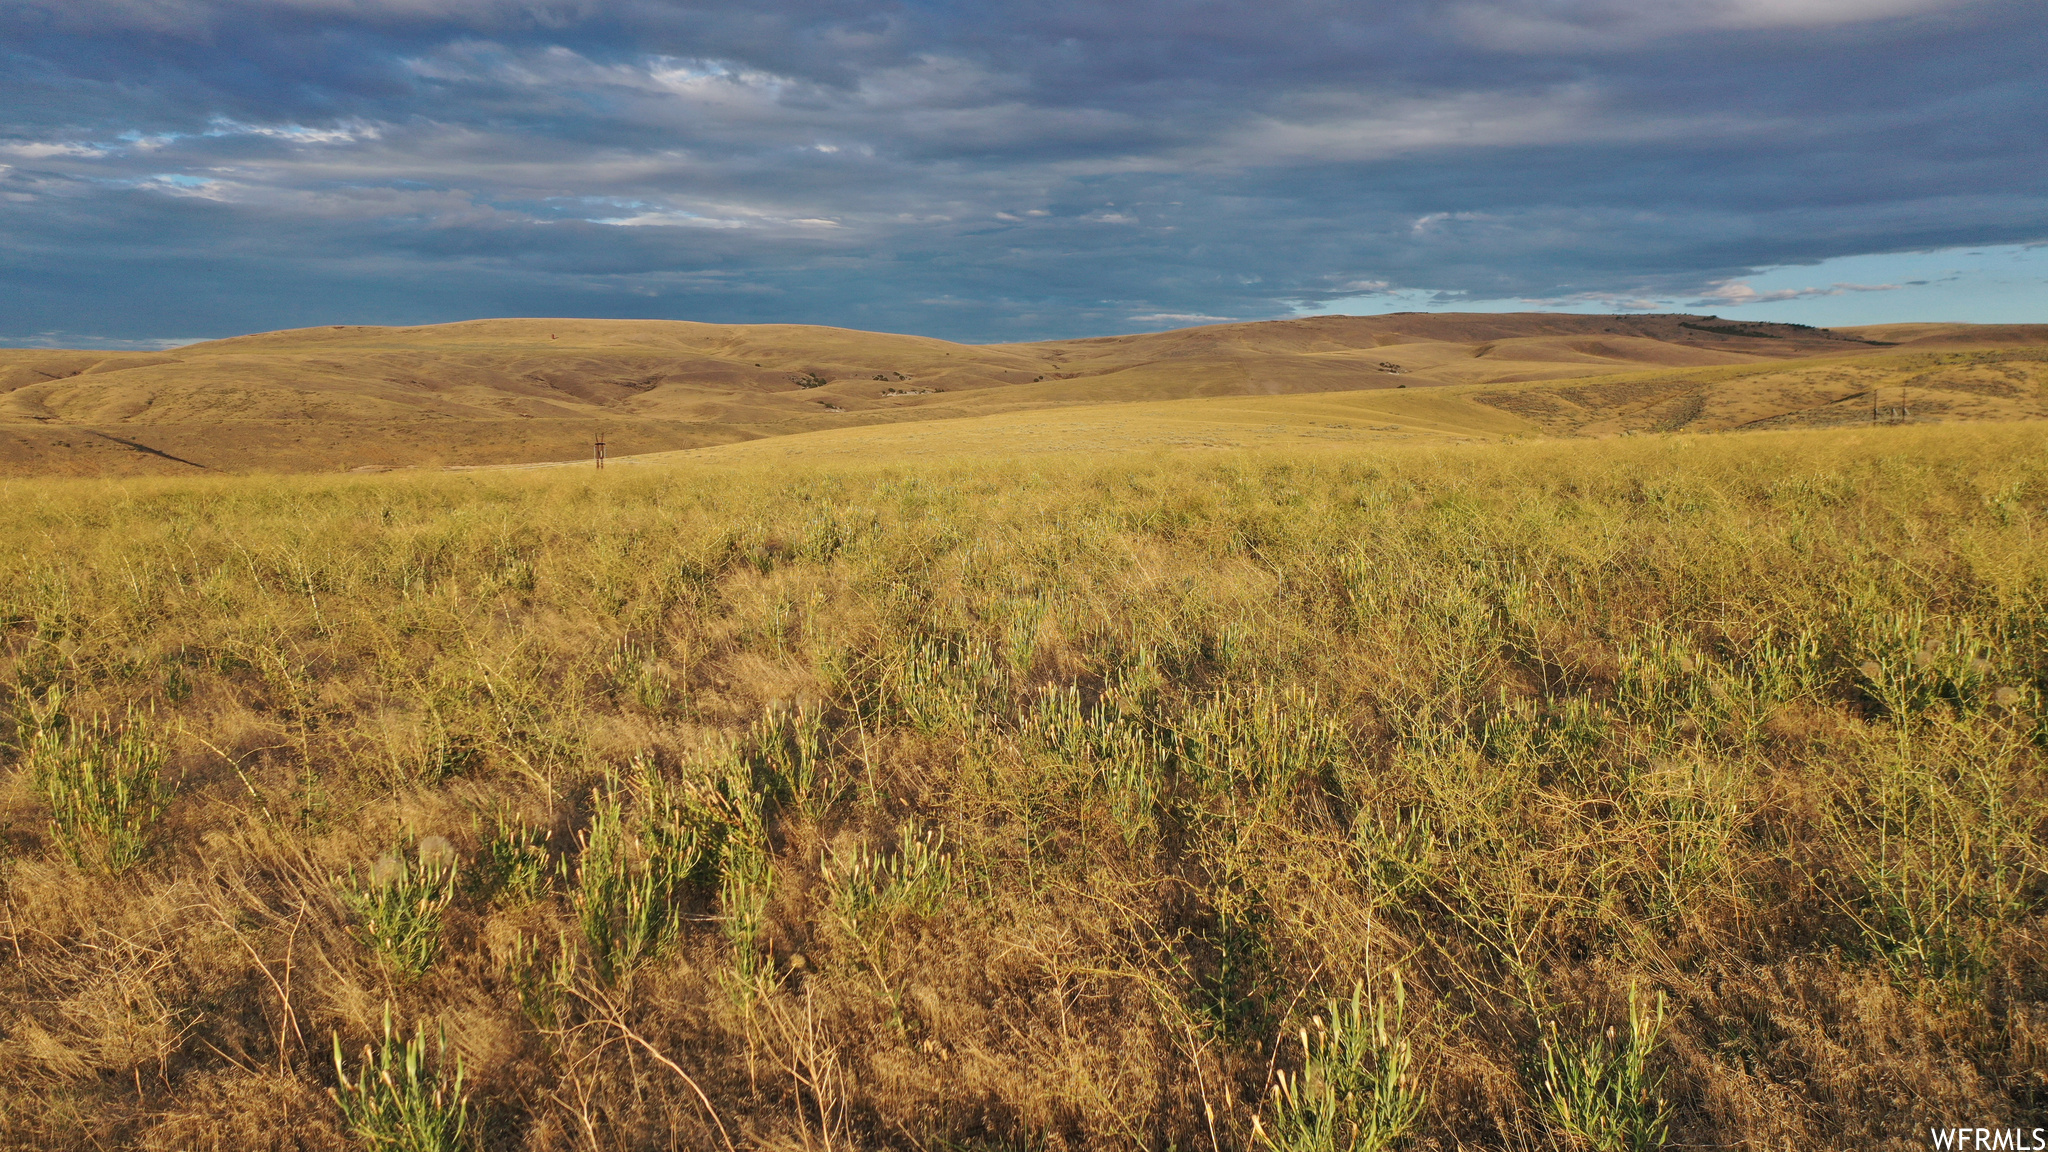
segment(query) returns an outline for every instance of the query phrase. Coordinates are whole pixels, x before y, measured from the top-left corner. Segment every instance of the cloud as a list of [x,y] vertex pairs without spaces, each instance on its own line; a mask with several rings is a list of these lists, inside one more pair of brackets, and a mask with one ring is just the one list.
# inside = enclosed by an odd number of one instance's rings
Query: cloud
[[1676,111],[1654,116],[1613,105],[1611,95],[1590,84],[1576,83],[1536,92],[1480,92],[1385,100],[1337,90],[1293,96],[1284,110],[1245,122],[1220,140],[1190,151],[1208,160],[1243,165],[1356,163],[1434,151],[1618,144],[1676,138],[1731,137],[1765,133],[1784,126],[1715,112]]
[[642,212],[631,216],[591,218],[593,223],[626,227],[687,227],[719,229],[781,227],[800,229],[837,229],[843,227],[838,221],[814,218],[774,218],[747,211],[737,216],[707,216],[681,210],[657,211]]
[[322,127],[310,127],[294,123],[276,125],[246,124],[224,117],[215,117],[207,132],[207,136],[257,136],[304,145],[341,145],[377,139],[383,130],[377,125],[353,120]]
[[1883,21],[1968,7],[1969,0],[1561,0],[1525,0],[1506,2],[1481,1],[1453,6],[1453,18],[1470,41],[1511,52],[1602,52],[1636,48],[1655,40],[1705,32],[1821,28]]
[[0,347],[47,349],[85,349],[115,351],[165,351],[206,340],[212,337],[171,337],[132,339],[110,338],[87,332],[52,330],[16,335],[0,334]]
[[61,157],[96,158],[106,155],[106,150],[88,145],[53,142],[17,142],[0,145],[0,153],[28,159],[47,159]]
[[[926,4],[846,0],[3,0],[0,34],[11,90],[0,120],[0,331],[71,330],[79,315],[105,316],[109,340],[329,322],[417,322],[505,312],[808,321],[997,341],[1289,314],[1317,302],[1369,295],[1430,307],[1519,298],[1625,309],[1702,299],[1728,308],[1784,296],[1751,285],[1762,271],[1866,253],[2048,240],[2048,90],[2035,82],[2048,37],[2034,0],[1395,0],[1359,7],[1309,0]],[[1797,290],[1850,297],[1886,284]]]
[[1688,303],[1688,307],[1722,306],[1727,307],[1844,295],[1850,293],[1897,291],[1905,285],[1897,284],[1870,285],[1839,283],[1823,288],[1783,289],[1760,291],[1743,282],[1728,280],[1714,283],[1699,298]]

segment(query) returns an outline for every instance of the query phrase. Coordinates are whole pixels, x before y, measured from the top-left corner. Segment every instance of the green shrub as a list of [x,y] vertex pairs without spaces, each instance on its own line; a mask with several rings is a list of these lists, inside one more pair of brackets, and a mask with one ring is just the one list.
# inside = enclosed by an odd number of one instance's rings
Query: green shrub
[[884,854],[860,846],[828,870],[834,909],[844,927],[855,937],[867,937],[879,922],[899,911],[928,916],[938,911],[950,893],[954,879],[952,858],[944,852],[944,834],[933,830],[920,830],[913,821],[902,826],[895,852]]
[[712,888],[718,885],[727,840],[737,819],[733,801],[719,788],[700,785],[677,787],[666,782],[648,765],[640,763],[629,786],[613,779],[596,798],[591,824],[582,835],[573,897],[577,919],[600,982],[611,983],[626,971],[663,950],[678,930],[678,901],[687,887]]
[[1561,1037],[1553,1023],[1542,1040],[1541,1106],[1547,1120],[1572,1148],[1596,1152],[1649,1152],[1666,1147],[1671,1116],[1668,1104],[1660,1094],[1663,1074],[1650,1071],[1649,1062],[1659,1043],[1665,1020],[1663,996],[1658,995],[1654,1016],[1647,1016],[1631,993],[1629,1028],[1624,1036],[1611,1026],[1602,1035],[1574,1038]]
[[445,1030],[439,1034],[436,1068],[428,1066],[423,1023],[410,1040],[395,1035],[387,1007],[381,1044],[365,1046],[354,1079],[348,1074],[338,1034],[332,1039],[337,1088],[329,1090],[350,1130],[370,1152],[454,1152],[465,1147],[470,1103],[463,1090],[465,1074],[459,1054],[455,1057],[453,1079],[444,1081],[448,1056]]
[[160,778],[168,752],[132,710],[120,724],[104,718],[75,719],[65,714],[61,690],[51,689],[40,704],[31,703],[24,721],[24,742],[30,781],[52,808],[51,834],[67,858],[79,867],[112,873],[134,866],[149,854],[153,829],[168,803],[168,793]]
[[1365,1004],[1362,985],[1355,985],[1349,1002],[1330,999],[1326,1016],[1316,1016],[1298,1035],[1306,1057],[1299,1073],[1279,1071],[1265,1116],[1255,1119],[1255,1133],[1262,1144],[1275,1152],[1374,1152],[1394,1146],[1412,1130],[1426,1103],[1427,1093],[1411,1076],[1412,1050],[1402,1030],[1406,991],[1396,976],[1392,1004],[1382,1001]]
[[423,837],[411,862],[403,848],[380,855],[362,879],[351,870],[345,879],[337,878],[343,901],[359,918],[363,940],[399,969],[412,974],[425,973],[440,953],[444,909],[451,903],[456,890],[457,867],[454,848],[442,836]]
[[485,830],[479,818],[480,846],[469,880],[472,890],[481,897],[500,897],[514,904],[533,902],[546,892],[553,864],[548,848],[546,831],[531,828],[521,819],[510,818],[501,812],[493,816],[489,828]]
[[891,976],[889,923],[900,914],[928,916],[937,913],[950,897],[954,882],[954,861],[944,850],[944,835],[936,830],[920,830],[914,821],[903,824],[894,853],[880,853],[862,846],[826,867],[825,877],[830,889],[832,909],[840,925],[856,947],[856,963],[871,975],[891,1006],[892,1020],[900,1033],[910,1031],[903,993]]

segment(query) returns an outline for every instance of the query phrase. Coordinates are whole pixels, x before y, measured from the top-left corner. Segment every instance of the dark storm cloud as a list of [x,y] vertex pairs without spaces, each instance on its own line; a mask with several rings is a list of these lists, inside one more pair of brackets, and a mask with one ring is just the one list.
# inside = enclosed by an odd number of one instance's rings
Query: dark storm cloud
[[673,4],[638,0],[0,0],[0,53],[11,81],[0,103],[0,336],[188,337],[323,322],[419,322],[496,313],[807,321],[995,340],[1169,326],[1178,318],[1263,317],[1362,292],[1420,289],[1465,298],[1613,299],[1704,294],[1758,266],[1921,247],[2039,240],[2048,234],[2048,94],[2035,75],[2048,35],[2035,4],[1905,0],[1287,2]]

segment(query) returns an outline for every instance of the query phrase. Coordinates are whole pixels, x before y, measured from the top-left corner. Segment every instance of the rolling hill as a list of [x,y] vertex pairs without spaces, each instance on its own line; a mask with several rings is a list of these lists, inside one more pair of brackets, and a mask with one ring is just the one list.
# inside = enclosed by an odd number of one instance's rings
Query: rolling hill
[[[2048,345],[2048,326],[1894,325],[1835,331],[1689,315],[1595,316],[1529,313],[1315,317],[1032,344],[964,345],[930,338],[794,325],[733,326],[672,321],[501,319],[416,327],[327,326],[230,338],[153,354],[0,349],[0,471],[23,474],[321,470],[514,463],[582,458],[601,429],[618,457],[876,425],[1000,416],[1080,406],[1359,392],[1360,411],[1399,413],[1422,401],[1390,398],[1404,390],[1454,388],[1456,403],[1494,413],[1433,434],[1586,433],[1694,423],[1730,426],[1848,403],[1877,379],[1918,372],[1919,412],[1978,418],[2038,415],[2038,390],[2024,369],[1913,367],[1926,358],[1982,346],[2022,357],[2025,345]],[[1160,419],[1170,426],[1209,419],[1201,407]],[[1934,378],[1976,381],[1958,391]],[[1114,421],[1151,418],[1132,410]]]
[[1546,381],[1072,405],[973,417],[864,425],[620,459],[617,464],[872,459],[1206,448],[1336,447],[1405,441],[1454,442],[1491,439],[1837,427],[1852,425],[2048,419],[2048,347],[1916,352],[1759,365],[1616,374]]

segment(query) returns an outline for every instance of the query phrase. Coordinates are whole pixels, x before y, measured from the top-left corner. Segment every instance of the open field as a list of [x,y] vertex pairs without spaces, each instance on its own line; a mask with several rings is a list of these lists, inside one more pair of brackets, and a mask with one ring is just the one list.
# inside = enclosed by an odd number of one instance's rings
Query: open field
[[[1991,349],[2012,357],[2048,344],[2048,326],[1917,325],[1836,332],[1697,316],[1584,316],[1534,313],[1309,318],[1035,344],[972,346],[919,337],[789,325],[729,326],[666,321],[490,320],[408,328],[325,327],[238,337],[156,353],[0,350],[0,475],[180,474],[501,464],[582,458],[600,428],[617,456],[697,448],[817,431],[1117,403],[1488,385],[1500,396],[1477,398],[1549,428],[1559,412],[1523,410],[1514,397],[1532,389],[1563,407],[1565,423],[1598,423],[1566,381],[1598,378],[1623,407],[1642,407],[1626,373],[1640,375],[1667,402],[1657,418],[1676,427],[1699,395],[1756,368],[1780,368],[1807,405],[1852,392],[1859,359]],[[1835,364],[1842,380],[1815,389],[1805,361]],[[1978,399],[2012,408],[2013,395],[1993,392]]]
[[1198,449],[1355,447],[1405,441],[1446,443],[1539,437],[1599,437],[1650,432],[1718,432],[1909,423],[2022,421],[2048,418],[2048,346],[1989,350],[1902,353],[1665,372],[1641,372],[1507,386],[1489,384],[1066,406],[980,417],[924,420],[786,435],[707,448],[614,459],[620,465],[792,460],[982,457],[1024,453]]
[[[923,459],[906,439],[777,456],[768,442],[686,457],[690,466],[336,477],[0,481],[0,892],[0,1144],[32,1148],[343,1149],[402,1132],[414,1148],[735,1149],[1924,1148],[1926,1126],[2041,1124],[2048,1098],[2048,425],[2022,422],[1455,444],[1460,435],[1570,429],[1571,411],[1492,408],[1473,387],[1204,402],[1215,424],[1401,422],[1414,439],[1222,452],[1041,453],[1004,461]],[[1661,421],[1654,389],[1602,418]],[[2006,379],[2004,360],[1944,367]]]

